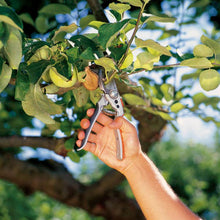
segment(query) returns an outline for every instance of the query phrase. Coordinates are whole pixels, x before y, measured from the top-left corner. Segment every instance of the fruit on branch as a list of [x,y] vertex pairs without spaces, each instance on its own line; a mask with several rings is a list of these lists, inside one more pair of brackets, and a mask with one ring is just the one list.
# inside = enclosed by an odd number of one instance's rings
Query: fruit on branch
[[57,69],[55,67],[51,67],[49,70],[49,74],[50,78],[55,85],[59,87],[66,88],[68,88],[74,86],[74,85],[77,81],[77,68],[74,66],[72,66],[71,72],[72,74],[71,79],[68,79],[62,75],[58,73]]
[[94,90],[97,89],[98,85],[98,75],[94,72],[91,70],[89,66],[88,65],[85,69],[86,75],[85,79],[83,83],[83,84],[86,89],[92,91],[90,90]]

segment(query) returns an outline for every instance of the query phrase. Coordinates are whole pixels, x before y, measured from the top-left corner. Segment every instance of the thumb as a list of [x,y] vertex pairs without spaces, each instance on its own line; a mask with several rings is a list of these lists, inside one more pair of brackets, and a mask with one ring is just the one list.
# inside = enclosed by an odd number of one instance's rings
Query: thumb
[[116,129],[120,129],[122,127],[123,123],[123,117],[119,117],[115,118],[109,125],[108,124],[109,128]]

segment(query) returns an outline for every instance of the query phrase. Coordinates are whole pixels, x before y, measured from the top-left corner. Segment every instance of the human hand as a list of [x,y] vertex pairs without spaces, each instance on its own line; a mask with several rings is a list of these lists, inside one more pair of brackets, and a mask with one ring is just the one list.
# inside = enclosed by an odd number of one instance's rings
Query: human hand
[[[117,170],[122,173],[132,164],[133,164],[140,154],[141,153],[141,149],[136,129],[132,124],[122,117],[118,117],[114,120],[102,113],[101,113],[98,118],[92,129],[93,134],[91,132],[87,143],[84,149],[92,153],[109,166]],[[124,159],[120,162],[116,157],[116,146],[115,129],[120,129],[124,151]],[[82,129],[78,134],[78,139],[76,143],[77,146],[80,147],[85,136],[85,133]],[[83,119],[81,122],[81,126],[83,129],[87,129],[91,122],[87,119]],[[94,109],[88,109],[87,114],[90,118],[94,113]]]

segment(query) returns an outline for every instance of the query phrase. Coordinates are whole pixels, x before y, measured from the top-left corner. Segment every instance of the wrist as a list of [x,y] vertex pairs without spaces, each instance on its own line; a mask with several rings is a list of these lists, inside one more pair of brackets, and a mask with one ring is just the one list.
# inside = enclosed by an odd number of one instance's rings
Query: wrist
[[145,156],[143,152],[141,150],[136,156],[131,159],[126,167],[121,173],[127,178],[131,175],[132,177],[132,173],[135,173],[139,167],[141,167],[143,163]]

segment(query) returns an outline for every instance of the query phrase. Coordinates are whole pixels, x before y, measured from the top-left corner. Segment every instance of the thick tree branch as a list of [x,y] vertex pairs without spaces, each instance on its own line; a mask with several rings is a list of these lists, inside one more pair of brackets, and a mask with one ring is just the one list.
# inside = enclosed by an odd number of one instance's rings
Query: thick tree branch
[[[24,190],[27,193],[32,193],[36,191],[40,191],[45,193],[49,196],[61,202],[70,206],[77,207],[87,210],[90,214],[103,216],[107,219],[115,220],[118,219],[124,220],[145,219],[135,201],[126,197],[124,193],[114,190],[106,191],[100,194],[98,200],[96,195],[92,196],[87,194],[91,188],[90,186],[86,186],[80,183],[72,177],[62,165],[53,161],[39,161],[35,159],[27,161],[21,161],[13,157],[13,155],[5,154],[0,156],[0,178],[7,180],[14,183]],[[100,185],[95,186],[93,183],[93,189],[96,190]]]
[[104,13],[103,9],[100,3],[99,4],[99,0],[87,0],[88,3],[95,17],[98,21],[108,22],[108,20]]
[[46,137],[26,136],[27,137],[21,136],[0,136],[0,148],[9,148],[27,146],[35,148],[43,148],[54,151],[56,153],[61,155],[65,155],[67,152],[64,146],[65,138]]

